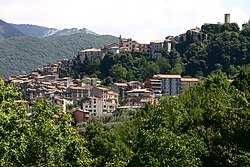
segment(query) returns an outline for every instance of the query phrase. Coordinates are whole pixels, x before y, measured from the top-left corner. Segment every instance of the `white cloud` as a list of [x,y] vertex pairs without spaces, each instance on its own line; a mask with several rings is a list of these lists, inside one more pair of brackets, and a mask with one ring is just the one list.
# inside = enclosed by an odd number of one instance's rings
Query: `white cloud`
[[240,25],[244,22],[248,21],[249,17],[241,8],[224,8],[221,4],[220,0],[135,0],[67,0],[12,0],[4,1],[0,0],[0,14],[3,20],[8,22],[36,24],[43,26],[59,28],[69,28],[74,27],[81,28],[85,27],[102,34],[110,34],[118,36],[131,37],[140,42],[148,42],[152,39],[162,39],[168,35],[176,35],[184,32],[188,29],[198,26],[199,27],[205,22],[215,23],[224,21],[224,13],[231,13],[231,21],[236,22]]

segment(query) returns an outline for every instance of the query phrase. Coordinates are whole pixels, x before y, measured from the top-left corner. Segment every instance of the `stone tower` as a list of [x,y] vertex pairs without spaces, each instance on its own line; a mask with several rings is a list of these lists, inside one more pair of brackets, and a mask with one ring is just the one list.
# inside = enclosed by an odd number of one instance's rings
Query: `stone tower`
[[230,23],[230,14],[225,14],[225,23]]

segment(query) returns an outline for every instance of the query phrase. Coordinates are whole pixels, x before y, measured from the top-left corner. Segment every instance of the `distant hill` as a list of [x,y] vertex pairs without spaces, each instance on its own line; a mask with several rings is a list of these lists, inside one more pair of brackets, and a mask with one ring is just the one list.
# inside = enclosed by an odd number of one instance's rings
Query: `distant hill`
[[23,33],[9,24],[7,23],[2,20],[0,20],[0,41],[13,37],[20,36],[24,36],[24,33]]
[[113,36],[105,35],[95,35],[83,33],[79,33],[71,35],[63,36],[52,36],[48,38],[42,38],[28,37],[26,36],[10,38],[0,42],[0,76],[7,77],[11,75],[26,74],[35,69],[45,64],[50,63],[54,63],[62,59],[71,57],[75,55],[79,51],[86,48],[91,47],[102,47],[106,44],[114,42],[118,42],[118,38]]
[[98,35],[98,34],[86,28],[80,29],[75,28],[59,30],[54,28],[49,28],[35,25],[23,24],[10,24],[14,27],[20,31],[24,34],[28,36],[42,38],[53,36],[64,36],[76,34],[80,33],[84,33],[89,34]]
[[50,36],[58,31],[60,31],[54,28],[49,28],[35,25],[25,24],[9,24],[11,25],[17,29],[24,34],[28,36],[42,38]]
[[64,36],[76,34],[81,33],[83,33],[95,35],[100,35],[86,28],[80,29],[74,28],[70,28],[72,29],[67,29],[59,30],[53,34],[50,35],[53,36]]

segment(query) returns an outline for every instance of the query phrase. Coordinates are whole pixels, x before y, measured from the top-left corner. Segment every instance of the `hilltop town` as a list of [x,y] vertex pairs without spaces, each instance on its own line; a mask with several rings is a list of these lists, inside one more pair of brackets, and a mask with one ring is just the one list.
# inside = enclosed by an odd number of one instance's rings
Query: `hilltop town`
[[[130,38],[126,39],[120,37],[120,44],[114,43],[105,46],[101,49],[95,48],[91,48],[79,51],[77,55],[70,59],[65,59],[55,64],[44,65],[43,68],[39,68],[31,73],[30,75],[20,75],[7,78],[9,83],[15,83],[22,93],[25,99],[31,102],[44,97],[49,98],[53,104],[59,105],[65,112],[68,106],[81,103],[76,111],[82,113],[87,117],[90,115],[98,116],[106,114],[110,114],[115,111],[121,109],[132,109],[144,106],[147,102],[153,105],[157,103],[160,97],[165,96],[172,96],[177,95],[184,91],[189,86],[199,84],[199,79],[195,78],[183,78],[179,75],[171,74],[156,74],[142,83],[138,81],[131,81],[127,83],[113,83],[110,89],[102,87],[100,79],[96,78],[85,77],[80,79],[73,79],[64,75],[76,64],[83,61],[87,58],[89,61],[102,60],[108,52],[116,53],[133,51],[145,53],[150,56],[150,58],[156,59],[160,57],[163,50],[171,51],[176,42],[180,42],[185,41],[186,34],[182,34],[178,37],[169,36],[164,40],[151,41],[150,44],[140,44]],[[189,30],[192,32],[194,40],[206,40],[206,34],[202,33],[199,28]],[[84,120],[76,120],[79,122]]]
[[[149,59],[157,60],[162,56],[162,52],[170,52],[175,48],[176,44],[183,43],[188,40],[206,42],[208,35],[199,28],[197,27],[189,30],[187,32],[178,36],[168,36],[163,40],[158,40],[152,41],[148,44],[141,44],[130,38],[122,38],[120,35],[119,43],[112,43],[101,48],[89,48],[78,52],[78,54],[69,59],[62,60],[55,64],[49,64],[35,70],[31,74],[14,76],[8,78],[8,83],[15,83],[19,89],[23,94],[24,98],[31,103],[37,99],[45,97],[50,99],[52,103],[60,106],[64,112],[66,111],[69,106],[76,106],[76,123],[86,121],[91,115],[96,116],[110,114],[121,109],[133,109],[141,107],[148,103],[155,105],[162,96],[175,96],[185,91],[190,86],[198,85],[200,81],[198,78],[183,77],[179,74],[158,74],[156,73],[142,82],[134,80],[127,82],[115,82],[110,84],[110,87],[104,87],[99,78],[91,77],[86,76],[78,79],[70,77],[66,74],[69,74],[76,64],[82,64],[86,59],[90,62],[98,60],[103,60],[106,55],[110,53],[115,54],[126,52],[140,53],[144,55]],[[230,17],[227,13],[225,16],[225,23],[230,23]]]
[[[73,53],[70,58],[61,57],[53,62],[50,58],[54,56],[52,52],[61,52],[61,47],[51,50],[45,45],[40,45],[48,51],[48,63],[36,64],[33,71],[24,75],[14,75],[0,80],[0,166],[117,166],[121,167],[132,166],[250,166],[250,145],[249,141],[250,109],[250,20],[240,28],[237,23],[230,23],[230,14],[225,14],[225,23],[205,23],[199,28],[191,29],[177,36],[168,36],[161,40],[155,40],[148,43],[138,43],[132,38],[115,37],[115,41],[111,40],[105,41],[99,45],[92,41],[88,46],[74,40],[65,45],[66,51],[73,42],[79,46]],[[27,64],[44,55],[37,54],[30,60],[20,52],[16,54]],[[20,60],[12,58],[11,60],[21,64]],[[86,39],[80,34],[75,34],[81,38]],[[2,62],[9,58],[5,56]],[[18,38],[10,38],[14,41]]]

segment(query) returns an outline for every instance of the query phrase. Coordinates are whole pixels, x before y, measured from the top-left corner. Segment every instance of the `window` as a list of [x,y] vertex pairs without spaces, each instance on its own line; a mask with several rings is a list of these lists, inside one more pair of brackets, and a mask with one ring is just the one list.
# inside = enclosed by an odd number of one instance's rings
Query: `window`
[[96,108],[96,105],[94,105],[94,108]]

